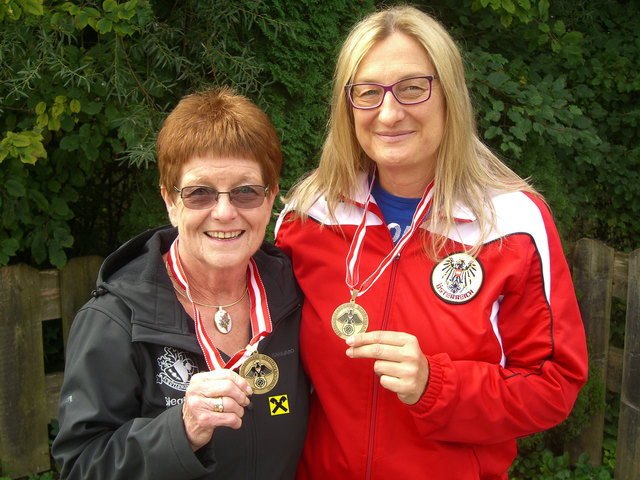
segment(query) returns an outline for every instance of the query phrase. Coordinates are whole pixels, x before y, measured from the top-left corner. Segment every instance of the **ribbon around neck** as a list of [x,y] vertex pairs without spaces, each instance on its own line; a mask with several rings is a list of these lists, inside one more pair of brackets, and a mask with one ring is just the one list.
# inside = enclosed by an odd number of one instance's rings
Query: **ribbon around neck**
[[425,215],[431,210],[433,195],[433,189],[434,181],[432,180],[427,187],[413,215],[410,229],[405,233],[394,247],[381,262],[373,273],[368,277],[358,286],[360,262],[362,254],[364,241],[366,234],[366,219],[376,172],[374,171],[368,193],[364,208],[363,218],[357,228],[346,258],[346,273],[345,282],[349,288],[352,295],[352,300],[363,294],[376,282],[392,261],[401,251],[420,224]]
[[168,252],[167,261],[171,273],[180,286],[185,290],[187,297],[192,304],[196,335],[207,364],[210,370],[223,369],[223,368],[232,369],[238,368],[253,352],[257,351],[257,347],[260,341],[273,331],[265,290],[254,260],[250,257],[247,269],[247,276],[251,310],[250,312],[251,326],[253,336],[248,345],[234,354],[228,362],[224,362],[218,350],[207,333],[203,324],[202,316],[196,305],[191,298],[190,290],[187,278],[180,262],[178,251],[179,235],[172,244]]

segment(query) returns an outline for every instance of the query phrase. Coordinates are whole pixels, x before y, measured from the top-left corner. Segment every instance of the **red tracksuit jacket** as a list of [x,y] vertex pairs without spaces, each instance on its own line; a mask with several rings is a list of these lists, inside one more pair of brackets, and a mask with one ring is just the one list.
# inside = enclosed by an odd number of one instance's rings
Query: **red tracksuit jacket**
[[[423,224],[371,289],[357,299],[370,316],[368,330],[404,331],[416,336],[431,368],[426,392],[415,405],[408,406],[379,384],[371,359],[351,359],[345,355],[347,344],[332,331],[331,319],[334,309],[351,298],[345,282],[345,259],[356,228],[362,218],[364,198],[343,202],[336,213],[340,229],[327,216],[325,201],[317,201],[304,223],[285,210],[278,221],[276,243],[292,258],[295,275],[305,295],[301,329],[301,356],[314,387],[308,433],[298,473],[299,479],[504,479],[516,453],[516,438],[552,427],[568,416],[578,392],[586,380],[588,363],[584,331],[569,271],[552,217],[542,201],[519,192],[492,198],[499,223],[475,260],[463,254],[463,244],[472,245],[478,233],[477,221],[461,208],[457,230],[447,244],[447,255],[437,263],[426,256],[422,240],[430,235]],[[360,266],[360,279],[367,278],[394,246],[377,204],[370,203],[367,218],[368,224]]]

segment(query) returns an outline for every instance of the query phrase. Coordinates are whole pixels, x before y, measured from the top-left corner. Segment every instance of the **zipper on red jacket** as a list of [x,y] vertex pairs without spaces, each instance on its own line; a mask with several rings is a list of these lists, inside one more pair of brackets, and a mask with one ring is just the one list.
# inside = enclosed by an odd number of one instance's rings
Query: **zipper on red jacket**
[[[379,387],[379,381],[376,375],[374,373],[373,395],[370,419],[370,427],[367,460],[365,479],[370,480],[372,467],[373,453],[373,442],[375,434],[375,426],[377,403],[377,399]],[[391,268],[390,281],[388,290],[388,294],[383,317],[383,321],[381,326],[381,330],[386,330],[391,306],[391,300],[395,284],[396,274],[400,257],[399,253],[394,259]]]

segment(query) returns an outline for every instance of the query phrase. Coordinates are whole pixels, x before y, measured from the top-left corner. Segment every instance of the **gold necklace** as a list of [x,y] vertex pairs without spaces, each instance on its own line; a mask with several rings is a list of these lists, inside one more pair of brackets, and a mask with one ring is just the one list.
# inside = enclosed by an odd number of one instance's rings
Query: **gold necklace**
[[213,308],[227,308],[235,305],[242,301],[248,292],[248,287],[246,287],[244,292],[240,298],[234,302],[226,305],[211,305],[198,302],[191,300],[186,296],[184,292],[179,289],[173,284],[174,288],[176,292],[188,300],[192,303],[201,306]]
[[246,286],[242,296],[236,301],[226,305],[211,305],[197,302],[188,297],[181,289],[178,289],[174,282],[173,274],[169,268],[168,261],[166,261],[165,264],[173,286],[174,290],[190,302],[190,303],[201,306],[218,309],[214,316],[214,322],[220,333],[226,334],[230,332],[232,326],[231,315],[224,309],[235,305],[241,302],[248,293],[248,286]]

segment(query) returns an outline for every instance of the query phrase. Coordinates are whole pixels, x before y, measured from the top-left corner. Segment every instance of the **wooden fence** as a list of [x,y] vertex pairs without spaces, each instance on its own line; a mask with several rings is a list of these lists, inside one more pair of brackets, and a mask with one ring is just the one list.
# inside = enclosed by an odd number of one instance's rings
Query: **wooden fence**
[[[62,373],[44,375],[44,367],[41,322],[62,318],[65,346],[67,332],[76,312],[89,297],[101,260],[98,256],[72,259],[64,269],[41,271],[22,265],[0,268],[0,349],[2,356],[0,368],[0,458],[6,471],[14,478],[48,470],[50,466],[47,424],[56,416],[56,406],[62,378]],[[593,358],[609,390],[621,394],[621,401],[615,478],[621,480],[640,478],[640,360],[640,249],[628,254],[617,252],[600,242],[584,239],[576,243],[568,258],[573,270],[575,286]],[[570,448],[577,452],[587,451],[594,464],[601,463],[604,422],[604,412],[594,418],[590,425]],[[627,300],[625,350],[609,347],[609,331],[612,297]]]
[[[574,283],[595,369],[601,376],[609,390],[620,394],[620,411],[617,442],[615,478],[621,480],[640,480],[640,249],[628,254],[618,252],[598,241],[583,239],[575,244],[569,261],[572,268]],[[591,423],[570,446],[570,452],[574,458],[581,452],[588,452],[592,464],[600,464],[602,459],[602,445],[604,429],[604,411],[592,419]],[[609,345],[612,296],[626,301],[626,324],[624,350]]]
[[15,478],[50,469],[48,426],[50,420],[56,418],[57,401],[62,379],[62,373],[45,375],[42,330],[42,322],[62,319],[65,346],[67,333],[77,310],[89,299],[102,258],[96,257],[83,257],[71,260],[62,270],[39,271],[29,266],[21,265],[0,268],[0,396],[0,460],[3,465],[3,471]]

